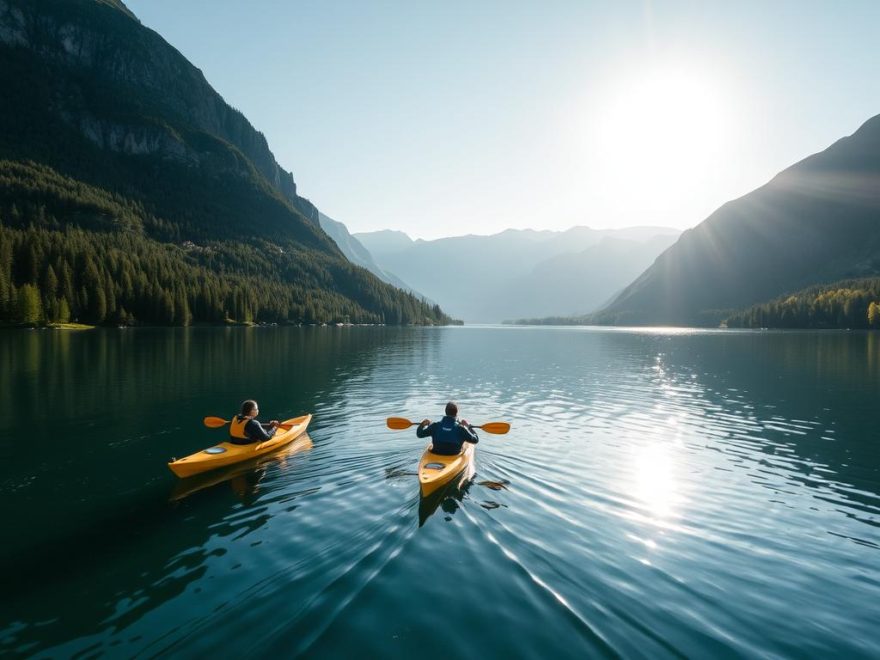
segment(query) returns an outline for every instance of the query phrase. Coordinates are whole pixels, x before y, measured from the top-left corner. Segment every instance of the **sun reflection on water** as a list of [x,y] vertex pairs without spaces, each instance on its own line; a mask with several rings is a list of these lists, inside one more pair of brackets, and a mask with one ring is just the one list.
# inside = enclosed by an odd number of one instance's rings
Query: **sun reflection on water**
[[634,469],[634,493],[651,514],[658,518],[669,518],[674,516],[677,508],[681,501],[680,491],[676,475],[675,464],[668,446],[660,443],[653,443],[640,449],[636,455]]

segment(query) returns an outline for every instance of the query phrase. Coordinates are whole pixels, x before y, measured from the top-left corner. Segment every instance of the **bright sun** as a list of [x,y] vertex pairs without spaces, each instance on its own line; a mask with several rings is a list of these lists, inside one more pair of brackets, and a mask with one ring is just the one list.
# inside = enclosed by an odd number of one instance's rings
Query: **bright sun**
[[597,196],[606,198],[606,207],[616,203],[631,212],[649,213],[667,205],[671,209],[697,186],[707,182],[727,152],[732,140],[733,118],[728,99],[724,98],[721,87],[712,77],[689,70],[674,67],[646,71],[618,82],[592,101],[600,106],[590,125],[590,156],[599,175],[594,183]]

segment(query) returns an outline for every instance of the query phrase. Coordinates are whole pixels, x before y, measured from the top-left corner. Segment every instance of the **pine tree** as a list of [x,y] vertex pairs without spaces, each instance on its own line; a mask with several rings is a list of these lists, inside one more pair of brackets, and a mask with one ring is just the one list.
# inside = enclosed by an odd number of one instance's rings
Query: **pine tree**
[[871,327],[875,328],[880,327],[880,303],[876,302],[871,302],[868,308],[867,315],[868,322]]
[[39,323],[42,317],[42,313],[41,302],[39,292],[36,286],[31,284],[25,284],[19,289],[18,296],[18,320],[27,324],[35,324]]
[[10,285],[8,280],[8,276],[4,268],[0,264],[0,319],[7,319],[10,315]]
[[85,286],[80,288],[79,293],[74,305],[73,313],[77,319],[82,315],[88,315],[90,296]]
[[74,300],[74,294],[73,275],[69,264],[66,260],[60,261],[61,267],[59,273],[60,277],[59,282],[59,294],[69,302]]
[[89,320],[95,324],[101,324],[107,317],[107,301],[103,286],[95,290],[90,297],[89,316]]
[[57,321],[58,311],[58,300],[54,295],[44,297],[43,302],[43,308],[44,316],[46,321]]
[[174,310],[174,321],[176,325],[188,326],[191,322],[192,318],[187,300],[184,292],[182,288],[177,288],[175,291]]
[[175,313],[174,304],[171,294],[166,290],[162,290],[159,295],[159,322],[169,325],[173,325],[175,321]]
[[36,285],[38,282],[40,261],[36,247],[31,241],[23,253],[21,259],[20,279],[22,283],[27,283]]
[[61,297],[58,306],[57,319],[56,317],[57,322],[64,323],[68,323],[70,320],[70,310],[69,305],[65,297]]

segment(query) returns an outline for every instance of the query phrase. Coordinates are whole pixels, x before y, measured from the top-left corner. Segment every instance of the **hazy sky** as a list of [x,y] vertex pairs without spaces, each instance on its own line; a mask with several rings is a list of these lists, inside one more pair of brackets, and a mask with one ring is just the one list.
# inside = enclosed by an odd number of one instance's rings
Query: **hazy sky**
[[880,1],[636,2],[442,0],[357,1],[311,0],[125,0],[146,26],[156,30],[204,72],[209,82],[265,135],[280,165],[293,172],[300,193],[354,232],[389,228],[426,238],[467,233],[489,234],[508,228],[564,229],[579,223],[599,228],[655,223],[683,228],[697,224],[722,203],[761,185],[783,168],[849,134],[880,109]]

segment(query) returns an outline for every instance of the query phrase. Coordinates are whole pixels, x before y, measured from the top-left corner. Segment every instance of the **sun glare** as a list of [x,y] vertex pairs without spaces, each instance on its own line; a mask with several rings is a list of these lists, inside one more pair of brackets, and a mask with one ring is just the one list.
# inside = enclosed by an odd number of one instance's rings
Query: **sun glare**
[[654,516],[662,518],[670,516],[673,512],[676,504],[679,500],[679,496],[674,463],[668,451],[663,445],[655,444],[646,447],[640,452],[635,463],[635,493],[645,506]]
[[605,206],[623,205],[629,210],[648,212],[667,206],[673,212],[676,203],[713,175],[713,170],[725,156],[731,143],[734,124],[729,103],[718,80],[708,75],[677,67],[652,70],[622,79],[591,100],[597,107],[589,128],[589,146],[597,177],[594,181],[596,194],[607,199]]

